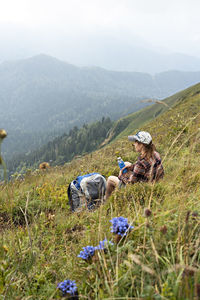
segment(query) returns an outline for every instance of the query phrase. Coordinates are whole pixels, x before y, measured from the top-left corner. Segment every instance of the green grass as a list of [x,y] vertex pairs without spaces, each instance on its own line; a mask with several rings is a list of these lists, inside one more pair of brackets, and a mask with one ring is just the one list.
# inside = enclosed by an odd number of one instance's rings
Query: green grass
[[[53,168],[46,172],[35,171],[26,175],[25,180],[17,180],[1,186],[0,195],[0,231],[1,235],[0,250],[0,299],[59,299],[60,295],[56,288],[57,283],[68,278],[76,281],[81,299],[198,299],[197,291],[200,284],[200,180],[200,84],[175,95],[167,100],[174,103],[171,109],[155,117],[144,116],[145,121],[140,129],[150,131],[157,148],[162,155],[165,172],[165,178],[157,184],[143,184],[129,185],[123,189],[115,191],[108,201],[93,212],[84,211],[77,213],[71,214],[67,201],[67,186],[79,173],[98,172],[107,177],[112,174],[118,175],[117,157],[120,155],[124,160],[135,161],[137,157],[136,153],[132,152],[130,144],[127,140],[127,134],[134,132],[136,120],[129,124],[120,137],[105,147],[88,155],[76,159],[62,167]],[[91,245],[95,246],[106,237],[110,240],[114,240],[114,236],[110,231],[110,219],[118,216],[125,216],[135,228],[118,245],[110,246],[107,253],[99,253],[96,257],[95,261],[89,264],[77,257],[83,246]],[[150,217],[145,217],[144,208],[149,208],[152,212]],[[154,106],[146,108],[147,113],[158,104]],[[148,124],[148,118],[152,119]]]

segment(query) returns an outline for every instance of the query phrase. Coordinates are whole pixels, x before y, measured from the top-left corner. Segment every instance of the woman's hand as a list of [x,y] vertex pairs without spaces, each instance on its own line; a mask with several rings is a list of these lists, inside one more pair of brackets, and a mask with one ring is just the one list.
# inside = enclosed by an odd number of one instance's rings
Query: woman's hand
[[130,183],[132,182],[133,175],[130,175],[129,179],[127,180],[129,184]]
[[123,172],[124,169],[128,169],[127,170],[132,166],[132,163],[128,162],[125,162],[125,167],[122,168],[119,173],[119,177],[122,176]]
[[129,162],[125,162],[125,167],[123,169],[127,168],[127,169],[131,167],[132,165],[133,164]]

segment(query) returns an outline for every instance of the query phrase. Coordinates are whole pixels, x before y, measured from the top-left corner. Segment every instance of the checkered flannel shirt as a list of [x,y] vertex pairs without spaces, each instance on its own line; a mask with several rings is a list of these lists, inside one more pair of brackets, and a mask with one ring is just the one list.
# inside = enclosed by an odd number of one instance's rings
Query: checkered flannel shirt
[[142,182],[154,181],[158,181],[160,179],[164,176],[164,171],[159,153],[155,151],[154,154],[154,158],[149,161],[145,160],[145,158],[143,158],[139,157],[136,163],[127,169],[133,172],[131,172],[125,173],[118,177],[122,182],[126,183],[130,182],[129,179],[131,179],[131,183]]

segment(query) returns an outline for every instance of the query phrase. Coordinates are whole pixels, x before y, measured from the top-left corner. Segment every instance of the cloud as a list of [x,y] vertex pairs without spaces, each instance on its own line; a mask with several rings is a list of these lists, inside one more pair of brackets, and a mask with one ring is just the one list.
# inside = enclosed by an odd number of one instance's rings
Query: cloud
[[172,51],[190,52],[191,54],[200,52],[200,40],[197,38],[200,34],[200,17],[199,19],[200,4],[199,0],[153,0],[149,1],[145,0],[50,0],[20,0],[16,1],[10,0],[0,0],[1,4],[0,17],[0,24],[7,23],[17,25],[22,27],[26,30],[30,30],[31,34],[43,37],[51,43],[53,37],[57,35],[64,38],[73,38],[77,36],[97,33],[102,32],[111,33],[116,36],[123,35],[131,37],[131,35],[137,36],[145,40],[156,47],[162,47],[167,48]]

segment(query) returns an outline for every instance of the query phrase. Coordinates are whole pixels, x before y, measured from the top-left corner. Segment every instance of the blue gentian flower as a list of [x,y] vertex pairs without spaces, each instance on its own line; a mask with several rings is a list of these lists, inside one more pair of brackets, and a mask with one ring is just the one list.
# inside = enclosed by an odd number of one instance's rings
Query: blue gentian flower
[[85,260],[87,260],[91,258],[93,255],[94,257],[95,249],[96,251],[95,247],[91,246],[85,246],[87,247],[83,247],[83,252],[82,250],[78,256],[79,257]]
[[112,232],[121,236],[125,236],[127,233],[129,231],[135,227],[129,225],[128,222],[127,218],[121,217],[116,217],[109,221],[112,223],[111,229],[111,233]]
[[95,247],[95,250],[106,250],[108,245],[108,244],[113,245],[113,243],[112,242],[107,240],[108,239],[104,239],[104,240],[99,242],[99,245]]
[[57,285],[57,287],[60,291],[61,289],[62,295],[62,296],[66,296],[68,293],[68,295],[72,295],[72,296],[77,294],[77,287],[75,281],[73,281],[68,279],[61,282]]

